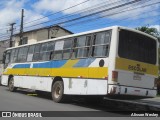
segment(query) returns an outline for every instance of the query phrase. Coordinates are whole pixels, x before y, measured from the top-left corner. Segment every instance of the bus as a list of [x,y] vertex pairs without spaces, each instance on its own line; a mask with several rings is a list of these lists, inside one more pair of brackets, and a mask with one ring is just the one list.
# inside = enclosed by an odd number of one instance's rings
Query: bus
[[54,102],[64,102],[70,96],[86,96],[93,99],[98,100],[106,96],[124,96],[155,97],[157,92],[156,83],[158,75],[158,40],[155,38],[145,33],[138,31],[137,30],[119,26],[113,26],[106,28],[95,30],[85,32],[52,39],[42,41],[32,44],[21,45],[21,46],[9,48],[4,52],[4,66],[5,68],[2,77],[2,84],[9,87],[9,90],[12,92],[19,88],[23,88],[32,89],[37,91],[41,91],[50,92]]

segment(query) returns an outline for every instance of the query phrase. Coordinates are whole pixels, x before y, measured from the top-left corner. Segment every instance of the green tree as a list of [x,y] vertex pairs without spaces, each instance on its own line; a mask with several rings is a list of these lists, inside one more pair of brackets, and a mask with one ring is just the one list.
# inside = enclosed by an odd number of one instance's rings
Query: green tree
[[158,32],[158,31],[156,28],[152,28],[148,26],[141,26],[143,27],[138,27],[134,29],[144,32],[157,38],[160,40],[160,32]]

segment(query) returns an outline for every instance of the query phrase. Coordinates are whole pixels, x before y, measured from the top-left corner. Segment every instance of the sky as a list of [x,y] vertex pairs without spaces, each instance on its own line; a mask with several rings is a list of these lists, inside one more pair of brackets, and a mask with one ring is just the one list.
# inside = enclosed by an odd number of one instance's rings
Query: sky
[[[16,23],[14,27],[14,33],[18,33],[20,28],[21,10],[24,9],[24,31],[26,31],[43,27],[57,24],[75,33],[83,32],[85,31],[102,28],[110,26],[117,25],[124,26],[132,28],[143,26],[156,27],[160,32],[160,0],[136,0],[138,2],[133,2],[134,0],[0,0],[0,40],[5,39],[9,36],[10,32],[9,33],[11,23]],[[87,16],[91,14],[93,16]]]

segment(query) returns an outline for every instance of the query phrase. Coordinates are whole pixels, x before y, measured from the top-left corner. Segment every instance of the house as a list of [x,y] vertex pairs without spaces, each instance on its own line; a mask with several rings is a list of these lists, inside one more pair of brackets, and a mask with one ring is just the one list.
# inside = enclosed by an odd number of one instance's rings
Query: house
[[2,40],[4,41],[0,41],[0,64],[2,64],[3,57],[3,53],[6,49],[7,48],[9,47],[10,43],[9,42],[11,41],[7,40]]
[[20,39],[20,34],[15,34],[13,39],[15,40],[15,45],[13,46],[20,46],[18,45],[28,44],[35,43],[39,41],[50,39],[62,36],[73,34],[72,32],[57,25],[55,26],[44,27],[42,28],[36,29],[24,32],[23,33],[23,38],[21,42]]

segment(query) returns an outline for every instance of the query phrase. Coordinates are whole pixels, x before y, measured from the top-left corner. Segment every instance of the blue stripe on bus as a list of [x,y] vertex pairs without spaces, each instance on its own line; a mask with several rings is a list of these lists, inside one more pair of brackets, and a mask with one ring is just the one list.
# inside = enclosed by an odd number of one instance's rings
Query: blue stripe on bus
[[96,59],[94,58],[89,58],[85,59],[81,59],[72,67],[87,67]]
[[59,68],[64,65],[67,61],[68,60],[60,60],[56,61],[51,61],[43,63],[35,63],[33,64],[33,68]]
[[[64,64],[65,66],[65,62],[66,64],[68,60],[58,60],[56,61],[50,61],[42,63],[33,63],[33,67],[31,68],[59,68],[63,66]],[[88,58],[86,59],[82,59],[77,62],[73,67],[87,67],[96,59],[94,58]],[[30,68],[30,64],[16,64],[18,65],[14,65],[13,68]]]
[[14,68],[30,68],[30,64],[17,64],[12,67]]

